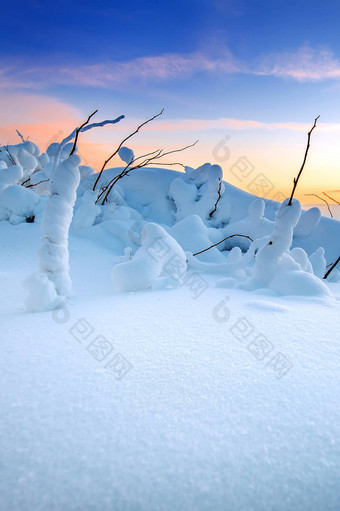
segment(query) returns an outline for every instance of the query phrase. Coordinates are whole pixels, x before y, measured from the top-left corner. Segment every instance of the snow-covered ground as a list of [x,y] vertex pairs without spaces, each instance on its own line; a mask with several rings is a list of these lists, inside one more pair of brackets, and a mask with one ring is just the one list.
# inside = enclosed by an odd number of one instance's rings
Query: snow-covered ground
[[[2,463],[1,492],[2,508],[10,510],[175,510],[264,510],[337,510],[339,503],[340,428],[339,423],[339,302],[313,299],[267,297],[233,289],[208,288],[195,300],[189,287],[169,290],[114,294],[108,276],[115,257],[110,248],[76,236],[71,237],[71,273],[74,286],[74,303],[64,311],[30,314],[24,311],[22,281],[33,268],[40,234],[37,224],[10,225],[3,222],[0,227],[3,244],[1,252],[1,388],[1,441]],[[280,378],[280,362],[270,364],[271,355],[261,362],[241,334],[241,317],[254,329],[254,335],[263,334],[273,346],[272,354],[281,353],[292,367]],[[86,349],[96,335],[103,335],[113,346],[112,355],[120,353],[132,366],[122,379]],[[229,311],[216,308],[222,300]],[[83,340],[92,327],[93,335]],[[340,296],[336,285],[332,289]]]
[[[15,511],[126,511],[230,511],[338,510],[340,501],[339,340],[340,285],[337,269],[328,283],[316,275],[339,256],[340,222],[320,216],[314,208],[294,227],[293,216],[300,217],[298,202],[292,207],[259,200],[225,183],[216,213],[208,215],[215,202],[219,171],[214,165],[188,176],[160,169],[141,170],[121,181],[114,201],[98,210],[88,192],[94,183],[94,175],[82,176],[69,240],[70,276],[73,285],[72,296],[61,309],[27,312],[33,304],[46,305],[36,294],[47,290],[45,283],[26,284],[29,275],[46,275],[55,286],[59,281],[47,265],[42,246],[63,230],[54,229],[54,220],[41,220],[47,201],[43,189],[37,204],[22,186],[7,182],[0,200],[0,240],[1,389],[1,452],[0,509]],[[194,258],[190,253],[204,249],[236,231],[252,236],[259,248],[254,261],[246,259],[252,248],[248,239],[234,238]],[[170,255],[177,258],[185,276],[174,280],[165,271]],[[126,290],[132,278],[137,292]],[[324,247],[326,262],[320,251],[312,257],[318,247]],[[116,174],[116,170],[106,172],[106,181]]]

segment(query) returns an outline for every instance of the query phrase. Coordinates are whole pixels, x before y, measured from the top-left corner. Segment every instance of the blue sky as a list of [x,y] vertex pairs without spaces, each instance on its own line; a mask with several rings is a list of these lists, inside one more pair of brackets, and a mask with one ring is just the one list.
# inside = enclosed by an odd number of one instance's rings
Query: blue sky
[[340,4],[335,1],[285,1],[207,0],[123,2],[105,1],[33,1],[27,2],[17,1],[7,8],[0,35],[0,72],[1,100],[0,136],[13,143],[9,129],[17,123],[21,111],[21,125],[37,137],[42,146],[52,134],[69,127],[98,107],[103,118],[126,114],[126,124],[89,137],[83,151],[94,166],[107,149],[114,134],[118,137],[133,124],[165,108],[160,128],[148,131],[136,142],[139,149],[161,144],[173,147],[200,138],[200,145],[188,154],[193,165],[211,160],[212,149],[224,136],[229,135],[232,158],[223,165],[225,176],[233,161],[245,154],[258,169],[262,170],[282,188],[287,188],[301,160],[307,131],[316,116],[321,114],[318,133],[313,134],[316,140],[311,155],[309,178],[305,181],[306,190],[338,187],[340,154],[337,148],[340,131],[340,40],[339,36]]

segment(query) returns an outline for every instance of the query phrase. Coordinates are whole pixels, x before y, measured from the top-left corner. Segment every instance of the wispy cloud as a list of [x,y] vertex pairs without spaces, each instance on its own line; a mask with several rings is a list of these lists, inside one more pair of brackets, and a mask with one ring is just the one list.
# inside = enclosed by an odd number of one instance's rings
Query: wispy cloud
[[7,89],[43,89],[52,85],[90,86],[104,88],[121,87],[131,83],[147,83],[151,81],[165,81],[186,79],[198,73],[241,74],[272,76],[300,81],[317,81],[340,78],[340,62],[330,49],[314,49],[309,46],[303,46],[295,51],[270,54],[261,58],[254,64],[239,61],[228,49],[224,48],[220,52],[218,57],[198,52],[187,54],[179,54],[175,53],[142,57],[123,62],[119,61],[113,61],[91,64],[57,65],[35,66],[29,67],[22,65],[0,67],[0,88]]
[[[270,130],[279,130],[300,131],[307,132],[311,127],[311,123],[278,122],[274,123],[268,123],[255,120],[249,120],[226,118],[222,118],[218,119],[207,120],[193,119],[182,119],[167,121],[159,121],[153,125],[151,124],[144,129],[152,131],[199,131],[222,130],[234,130],[238,131],[245,130],[257,130],[261,129]],[[322,123],[318,122],[318,131],[340,131],[340,123]]]
[[124,62],[109,62],[96,64],[64,66],[44,66],[24,68],[20,67],[0,69],[1,80],[0,87],[5,88],[42,88],[51,84],[80,85],[102,87],[109,87],[130,82],[135,79],[143,81],[156,80],[166,80],[186,78],[198,72],[211,72],[236,73],[241,72],[241,65],[236,62],[229,50],[224,50],[223,55],[218,58],[213,58],[201,53],[183,54],[169,54],[157,56],[143,57]]
[[319,81],[329,79],[340,79],[340,62],[331,50],[325,48],[317,50],[305,45],[294,52],[287,52],[271,54],[266,56],[259,62],[258,67],[253,70],[254,74],[263,75],[270,75],[283,78],[289,78],[301,81]]

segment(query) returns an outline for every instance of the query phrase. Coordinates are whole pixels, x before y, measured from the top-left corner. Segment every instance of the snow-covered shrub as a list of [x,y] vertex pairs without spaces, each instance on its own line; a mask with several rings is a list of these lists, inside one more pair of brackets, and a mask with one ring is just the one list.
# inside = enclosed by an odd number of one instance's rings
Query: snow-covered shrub
[[0,192],[2,192],[6,187],[17,184],[22,178],[24,174],[21,165],[12,165],[8,167],[4,161],[0,161]]
[[10,223],[15,224],[28,221],[28,222],[32,222],[37,214],[40,210],[41,200],[37,194],[21,185],[13,185],[5,188],[0,194],[0,220],[9,220]]
[[75,212],[72,224],[76,229],[80,229],[92,226],[98,216],[101,212],[101,207],[95,204],[98,195],[98,191],[87,190],[83,195],[81,199],[81,204]]
[[103,207],[103,215],[104,227],[107,232],[125,242],[132,248],[141,245],[141,231],[146,222],[143,216],[139,212],[132,208],[125,206],[117,206],[114,204],[109,204]]
[[[198,252],[221,240],[221,230],[206,226],[198,215],[190,215],[169,228],[167,230],[170,235],[175,238],[184,250],[193,253]],[[199,255],[198,258],[203,261],[219,263],[217,262],[225,262],[225,257],[216,246],[211,249]]]
[[[235,234],[240,234],[246,236],[248,236],[254,240],[261,238],[268,235],[272,232],[274,223],[266,218],[264,216],[265,204],[263,200],[259,198],[257,198],[250,203],[247,216],[241,220],[231,223],[222,229],[224,237],[225,237]],[[227,240],[224,245],[226,248],[238,246],[245,250],[249,248],[250,241],[241,237],[234,237],[234,238]]]
[[293,231],[299,220],[301,213],[301,207],[299,201],[294,199],[290,207],[287,198],[281,205],[280,209],[276,213],[274,229],[269,242],[259,249],[255,259],[255,263],[252,272],[252,278],[241,286],[250,289],[262,288],[266,287],[279,294],[286,295],[310,295],[329,296],[330,292],[324,282],[311,273],[312,267],[305,252],[301,249],[294,249],[290,252],[293,236]]
[[321,217],[321,212],[318,207],[314,207],[310,209],[302,212],[299,220],[294,230],[294,237],[305,237],[309,235],[318,225],[320,221]]
[[319,247],[314,253],[310,255],[309,259],[312,266],[313,272],[316,276],[322,279],[324,276],[326,272],[326,265],[327,265],[325,257],[325,251],[323,247]]
[[0,160],[4,161],[7,165],[9,167],[14,164],[18,165],[22,168],[23,174],[21,178],[21,181],[28,179],[33,172],[38,168],[39,164],[38,159],[37,160],[40,150],[34,143],[27,141],[16,145],[10,145],[1,148],[0,156]]
[[180,285],[187,269],[185,253],[176,240],[169,235],[162,227],[154,223],[147,223],[142,230],[142,245],[131,259],[131,252],[129,251],[124,255],[128,260],[119,263],[115,265],[112,271],[112,280],[115,291],[120,292],[145,290],[155,286],[158,288],[170,286],[175,287]]
[[84,179],[91,175],[95,174],[95,172],[93,168],[89,166],[85,165],[80,165],[79,168],[80,174],[80,178],[83,179]]
[[204,221],[209,222],[213,225],[228,223],[230,215],[230,209],[226,204],[221,201],[225,190],[222,178],[223,174],[222,169],[219,165],[213,165],[207,163],[195,169],[188,167],[185,168],[186,174],[172,181],[169,191],[169,195],[173,200],[176,207],[175,217],[177,221],[193,214],[197,215]]

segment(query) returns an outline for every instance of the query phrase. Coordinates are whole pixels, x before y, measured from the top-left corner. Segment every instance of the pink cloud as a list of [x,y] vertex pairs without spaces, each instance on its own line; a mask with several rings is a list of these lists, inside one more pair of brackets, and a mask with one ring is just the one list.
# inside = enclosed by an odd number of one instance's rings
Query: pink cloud
[[[311,125],[310,123],[302,123],[286,122],[268,123],[255,120],[246,120],[227,118],[222,118],[211,120],[189,119],[181,119],[169,121],[158,121],[154,124],[149,125],[144,129],[147,131],[179,131],[177,130],[186,131],[223,130],[227,129],[234,130],[256,130],[261,129],[278,130],[280,129],[292,131],[302,131],[306,132],[310,129]],[[322,123],[318,122],[318,131],[335,131],[340,130],[340,123]],[[140,121],[136,121],[137,125]]]
[[314,50],[309,46],[304,46],[293,52],[288,52],[272,54],[263,58],[258,67],[252,73],[260,75],[270,75],[285,78],[292,78],[298,81],[317,81],[327,79],[336,79],[340,78],[340,61],[336,58],[331,50],[327,49]]

